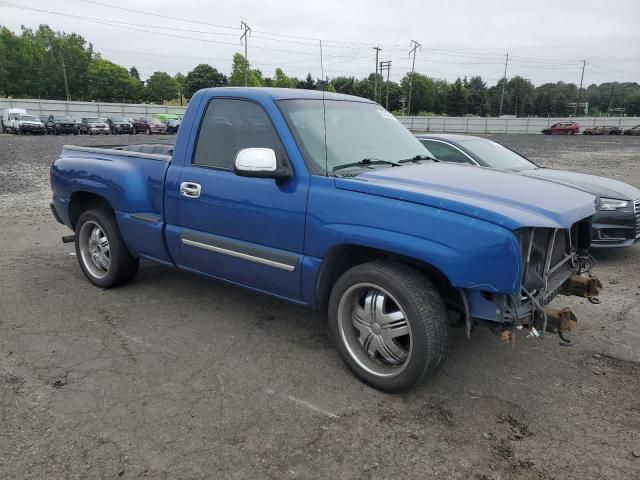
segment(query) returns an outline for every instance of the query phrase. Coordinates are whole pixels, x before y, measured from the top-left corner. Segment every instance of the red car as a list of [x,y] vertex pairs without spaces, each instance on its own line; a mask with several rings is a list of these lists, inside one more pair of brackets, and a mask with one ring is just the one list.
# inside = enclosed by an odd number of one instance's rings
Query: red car
[[132,124],[134,133],[159,134],[167,134],[167,129],[166,125],[156,118],[142,117],[137,119],[133,120]]
[[569,135],[578,134],[580,130],[580,125],[576,122],[560,122],[542,130],[542,133],[547,135],[556,134],[565,134]]

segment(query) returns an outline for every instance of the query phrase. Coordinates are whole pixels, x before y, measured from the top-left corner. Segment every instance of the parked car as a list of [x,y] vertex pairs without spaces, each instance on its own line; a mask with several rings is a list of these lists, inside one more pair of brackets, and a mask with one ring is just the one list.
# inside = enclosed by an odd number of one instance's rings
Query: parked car
[[149,117],[141,117],[133,121],[133,128],[135,133],[145,133],[149,135],[154,134],[166,134],[167,130],[166,125],[159,120],[155,118]]
[[78,124],[77,126],[75,119],[68,116],[58,116],[50,115],[45,123],[46,127],[47,134],[59,135],[60,134],[73,134],[77,135],[79,132]]
[[542,179],[587,190],[600,198],[599,210],[592,218],[591,239],[592,247],[628,247],[640,241],[640,189],[620,181],[593,175],[541,167],[520,154],[491,140],[475,136],[443,134],[439,135],[418,135],[419,140],[439,159],[444,161],[477,165],[515,173],[520,175]]
[[158,113],[160,114],[154,114],[153,117],[159,120],[163,123],[165,123],[170,120],[177,120],[181,118],[181,114],[180,114]]
[[620,135],[622,132],[622,128],[615,126],[595,126],[584,129],[583,134],[586,135]]
[[109,126],[111,133],[116,134],[134,134],[133,126],[127,119],[120,117],[115,117],[113,118],[107,118],[107,123]]
[[576,122],[560,122],[542,130],[542,133],[547,135],[558,134],[564,134],[571,135],[579,133],[580,129],[580,125]]
[[630,128],[626,129],[623,134],[626,135],[631,135],[636,136],[640,135],[640,125],[637,125],[637,126]]
[[176,134],[179,130],[181,123],[181,119],[171,119],[166,121],[167,133],[170,134]]
[[82,133],[91,135],[102,134],[110,135],[110,129],[105,119],[94,117],[90,117],[88,118],[83,118],[79,126],[79,132]]
[[45,126],[39,119],[39,118],[32,115],[24,114],[17,114],[10,122],[11,131],[15,134],[32,134],[43,135],[45,132]]
[[2,117],[0,121],[3,133],[13,133],[12,121],[17,121],[20,115],[26,115],[27,113],[26,109],[12,108],[2,110]]
[[380,105],[363,98],[319,91],[284,89],[216,88],[197,91],[190,102],[176,144],[101,148],[66,146],[51,168],[52,211],[56,219],[76,232],[64,240],[75,242],[77,261],[88,280],[102,289],[126,283],[136,275],[140,258],[218,279],[296,303],[328,311],[329,330],[344,361],[358,377],[375,387],[390,393],[410,388],[434,372],[445,360],[449,344],[447,307],[460,315],[469,333],[474,323],[492,325],[506,341],[522,327],[532,333],[572,328],[576,317],[544,307],[560,292],[590,297],[602,287],[597,278],[584,276],[589,269],[589,220],[596,210],[596,197],[585,191],[530,177],[430,160],[430,152],[403,126]]

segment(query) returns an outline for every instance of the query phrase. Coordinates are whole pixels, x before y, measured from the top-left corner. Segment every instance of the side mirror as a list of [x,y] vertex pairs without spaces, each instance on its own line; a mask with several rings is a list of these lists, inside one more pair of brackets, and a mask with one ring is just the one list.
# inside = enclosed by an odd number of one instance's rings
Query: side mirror
[[259,178],[287,179],[292,177],[292,171],[287,161],[278,162],[275,150],[268,148],[246,148],[239,151],[236,156],[234,163],[234,172],[240,176]]

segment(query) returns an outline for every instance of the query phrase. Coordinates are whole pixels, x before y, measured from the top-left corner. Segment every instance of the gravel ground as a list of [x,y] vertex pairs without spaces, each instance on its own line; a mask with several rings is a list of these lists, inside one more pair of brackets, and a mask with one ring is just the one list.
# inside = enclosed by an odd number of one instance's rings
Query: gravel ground
[[[452,328],[452,354],[443,369],[428,384],[403,395],[386,395],[364,386],[347,371],[330,345],[323,315],[188,274],[146,263],[133,283],[117,290],[99,290],[84,280],[70,246],[59,241],[68,231],[53,220],[48,210],[48,168],[64,143],[107,144],[174,140],[170,137],[0,137],[0,478],[230,478],[241,479],[336,478],[595,479],[640,479],[640,439],[640,248],[597,253],[596,273],[605,285],[601,306],[560,296],[554,303],[573,307],[580,320],[573,347],[562,347],[552,335],[541,341],[520,337],[514,347],[502,345],[487,330],[476,330],[468,342],[460,328]],[[512,135],[493,137],[544,165],[613,176],[640,187],[640,137],[555,137]]]

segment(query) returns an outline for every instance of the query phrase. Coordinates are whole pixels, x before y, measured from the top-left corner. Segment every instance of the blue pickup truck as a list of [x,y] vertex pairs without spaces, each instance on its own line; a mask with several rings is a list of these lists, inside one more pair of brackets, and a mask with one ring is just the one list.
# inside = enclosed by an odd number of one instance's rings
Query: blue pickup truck
[[596,212],[596,197],[581,190],[505,172],[435,161],[430,152],[384,108],[366,99],[316,91],[281,89],[218,88],[202,90],[192,97],[174,145],[142,145],[99,148],[67,145],[51,167],[52,209],[55,218],[75,232],[62,240],[74,242],[80,267],[90,282],[103,289],[125,284],[137,274],[140,258],[214,278],[328,312],[330,332],[345,363],[360,379],[381,390],[392,392],[408,389],[433,373],[445,360],[449,345],[449,321],[458,321],[469,333],[475,325],[486,324],[507,341],[520,330],[539,337],[546,331],[565,333],[575,325],[576,317],[567,309],[553,309],[547,305],[558,293],[594,298],[602,285],[589,272],[590,217]]

